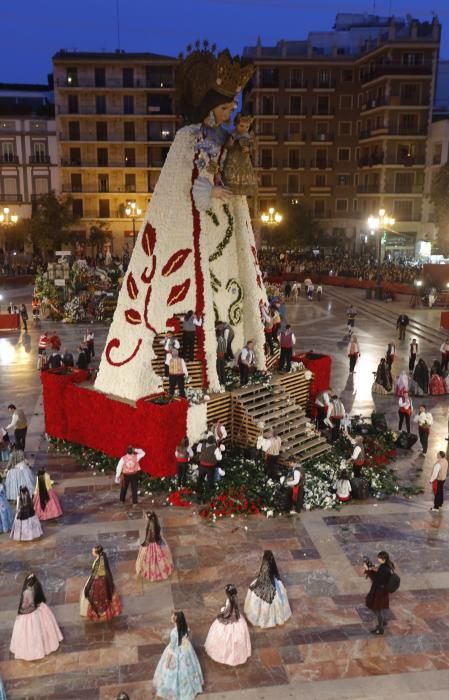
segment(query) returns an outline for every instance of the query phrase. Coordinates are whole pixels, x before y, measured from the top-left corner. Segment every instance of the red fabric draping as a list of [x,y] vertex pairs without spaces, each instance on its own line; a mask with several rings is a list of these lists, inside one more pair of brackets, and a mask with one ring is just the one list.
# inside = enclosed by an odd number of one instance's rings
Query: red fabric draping
[[154,404],[146,397],[139,399],[134,406],[96,391],[91,386],[78,384],[86,379],[86,373],[78,371],[67,374],[60,374],[56,371],[42,372],[46,432],[51,436],[87,446],[118,458],[124,454],[129,443],[142,449],[147,453],[141,462],[142,469],[153,476],[164,476],[173,475],[176,471],[174,456],[175,447],[186,434],[188,401],[182,399],[163,405]]
[[440,323],[440,327],[449,330],[449,312],[441,312]]
[[0,314],[0,330],[19,330],[19,318],[18,314]]
[[330,356],[312,353],[305,353],[301,354],[293,355],[293,361],[302,362],[306,368],[313,372],[313,378],[310,385],[309,396],[309,404],[313,407],[315,398],[318,393],[330,387],[332,360]]

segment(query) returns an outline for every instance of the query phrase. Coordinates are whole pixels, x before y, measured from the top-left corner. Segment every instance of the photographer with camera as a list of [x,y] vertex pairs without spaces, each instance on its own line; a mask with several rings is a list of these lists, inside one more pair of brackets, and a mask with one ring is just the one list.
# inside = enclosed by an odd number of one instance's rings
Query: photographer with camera
[[370,633],[380,635],[384,635],[384,628],[387,624],[385,617],[385,610],[389,609],[389,594],[394,592],[399,588],[400,582],[399,576],[395,572],[395,567],[386,551],[382,551],[378,553],[378,560],[379,564],[376,568],[373,563],[366,557],[364,557],[364,566],[365,576],[372,581],[371,587],[366,599],[366,606],[376,614],[378,624]]

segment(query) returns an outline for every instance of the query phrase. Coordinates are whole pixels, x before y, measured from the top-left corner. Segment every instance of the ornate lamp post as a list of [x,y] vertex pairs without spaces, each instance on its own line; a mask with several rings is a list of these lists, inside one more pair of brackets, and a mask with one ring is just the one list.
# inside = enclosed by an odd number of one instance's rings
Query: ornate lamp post
[[[262,213],[260,218],[263,225],[268,226],[272,232],[273,227],[277,225],[282,222],[283,216],[272,207],[268,208],[268,213]],[[272,238],[270,234],[270,246],[272,249]]]
[[141,209],[137,207],[136,201],[131,201],[127,203],[125,211],[127,217],[131,218],[132,222],[133,238],[133,248],[134,250],[136,239],[136,228],[135,224],[136,218],[140,217],[142,213]]
[[367,221],[370,230],[372,234],[377,234],[377,266],[376,281],[375,296],[378,300],[382,298],[381,287],[381,251],[382,239],[387,229],[395,224],[395,219],[386,214],[385,209],[380,209],[377,216],[370,216]]
[[[18,214],[12,214],[9,207],[4,207],[0,212],[0,228],[12,226],[18,222],[19,218]],[[6,236],[4,242],[4,246],[6,251]]]

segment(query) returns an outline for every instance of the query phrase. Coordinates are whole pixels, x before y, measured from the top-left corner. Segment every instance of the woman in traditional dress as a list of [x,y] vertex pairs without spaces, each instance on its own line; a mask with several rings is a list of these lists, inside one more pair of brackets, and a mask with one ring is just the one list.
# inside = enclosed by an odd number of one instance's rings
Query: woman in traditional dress
[[420,358],[418,362],[413,373],[413,383],[410,388],[411,392],[417,396],[421,396],[429,393],[429,371],[424,359]]
[[385,358],[382,358],[379,363],[376,373],[375,378],[372,389],[372,393],[377,394],[385,394],[391,392],[392,388],[392,377],[390,368],[386,362]]
[[198,694],[202,693],[204,682],[202,671],[194,649],[189,638],[189,631],[183,611],[174,611],[171,620],[174,626],[170,633],[169,643],[162,654],[155,671],[153,682],[157,697],[169,700],[193,700]]
[[10,531],[12,526],[13,520],[13,516],[10,505],[6,497],[6,494],[2,476],[0,474],[0,533],[6,533]]
[[48,520],[57,518],[62,515],[62,511],[59,500],[53,488],[53,483],[45,469],[38,470],[38,476],[33,499],[34,507],[37,515],[40,520]]
[[44,534],[38,518],[35,513],[31,497],[27,487],[22,486],[17,498],[16,513],[12,527],[10,537],[16,541],[31,541],[39,538]]
[[156,581],[163,580],[169,577],[173,571],[173,562],[171,553],[169,547],[162,537],[160,524],[156,512],[146,512],[147,522],[145,538],[140,547],[136,563],[136,574],[151,581]]
[[251,642],[248,627],[244,616],[240,613],[237,598],[237,588],[232,584],[228,584],[225,588],[227,599],[226,603],[209,629],[205,644],[205,649],[208,655],[215,661],[226,665],[235,666],[245,663],[251,655]]
[[24,452],[12,445],[10,457],[6,466],[7,471],[5,479],[5,486],[7,499],[11,501],[16,501],[20,490],[21,485],[27,487],[30,493],[34,492],[36,480],[24,456]]
[[443,372],[441,364],[437,359],[432,363],[430,374],[429,393],[432,395],[441,395],[446,394],[446,386],[445,382],[443,378]]
[[177,131],[161,172],[138,235],[110,329],[95,385],[97,390],[134,400],[159,390],[164,379],[156,364],[153,344],[157,336],[173,325],[173,319],[194,309],[203,322],[196,335],[197,347],[196,356],[202,367],[204,386],[219,391],[220,384],[216,368],[216,319],[227,319],[235,332],[235,346],[240,350],[250,338],[255,342],[257,368],[265,369],[263,328],[258,311],[260,301],[266,301],[247,201],[244,194],[235,194],[222,183],[222,173],[227,154],[228,131],[224,127],[232,115],[238,95],[255,70],[251,65],[243,66],[226,52],[215,55],[205,47],[199,47],[177,65],[177,113],[182,115],[187,125]]
[[245,600],[244,611],[247,618],[254,626],[266,628],[284,624],[291,616],[291,611],[286,591],[279,574],[274,556],[271,550],[265,550],[263,556],[261,567],[258,577],[251,583]]
[[349,359],[349,372],[354,374],[355,367],[358,359],[360,355],[360,350],[357,337],[353,334],[347,348],[347,352]]
[[400,374],[396,381],[395,392],[397,396],[402,396],[409,391],[409,375],[404,369]]
[[14,625],[10,646],[10,650],[16,659],[31,661],[41,659],[57,650],[63,637],[54,615],[46,603],[46,599],[39,581],[32,572],[25,579],[22,590],[18,612]]
[[108,621],[121,614],[121,603],[120,598],[115,589],[114,583],[107,556],[100,544],[91,549],[94,560],[92,567],[92,572],[84,588],[84,597],[88,600],[87,615],[89,620],[97,622]]

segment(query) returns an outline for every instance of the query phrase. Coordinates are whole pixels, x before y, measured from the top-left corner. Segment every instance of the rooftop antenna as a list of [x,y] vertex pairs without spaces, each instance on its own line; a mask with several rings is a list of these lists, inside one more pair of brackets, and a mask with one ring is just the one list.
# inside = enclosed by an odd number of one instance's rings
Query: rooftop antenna
[[116,14],[117,34],[117,47],[120,51],[121,47],[120,26],[120,0],[116,0]]

